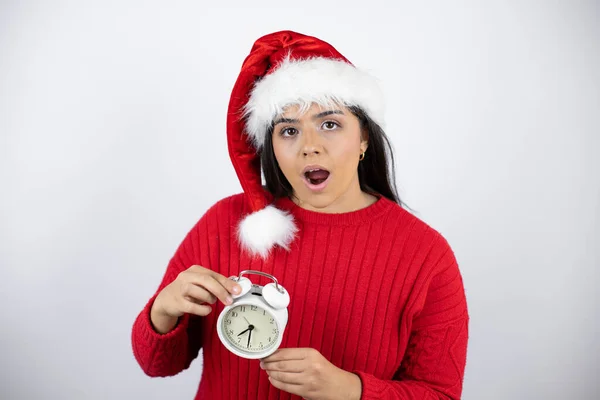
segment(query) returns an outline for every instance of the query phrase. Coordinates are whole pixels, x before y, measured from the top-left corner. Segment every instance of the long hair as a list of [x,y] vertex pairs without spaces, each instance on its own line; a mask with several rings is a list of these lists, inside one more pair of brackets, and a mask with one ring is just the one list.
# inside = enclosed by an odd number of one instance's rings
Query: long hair
[[[364,159],[358,163],[358,175],[361,190],[368,193],[381,195],[395,202],[401,206],[405,206],[398,195],[395,183],[395,167],[392,147],[388,138],[382,128],[376,123],[359,107],[352,106],[347,108],[359,119],[361,131],[365,131],[368,135],[368,145]],[[281,170],[275,157],[272,138],[273,128],[272,125],[265,137],[265,142],[260,153],[260,161],[266,184],[266,188],[275,199],[293,196],[293,188]]]

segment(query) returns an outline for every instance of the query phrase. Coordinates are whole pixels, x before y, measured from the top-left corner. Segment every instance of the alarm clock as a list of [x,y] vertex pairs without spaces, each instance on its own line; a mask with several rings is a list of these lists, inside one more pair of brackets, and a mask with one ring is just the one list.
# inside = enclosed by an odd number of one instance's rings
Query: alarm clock
[[[241,286],[241,293],[232,295],[233,303],[225,307],[219,315],[217,322],[217,333],[224,346],[233,353],[241,357],[249,359],[259,359],[267,357],[279,348],[288,319],[287,307],[290,301],[290,295],[283,286],[279,284],[275,277],[262,271],[244,270],[237,276],[229,277]],[[264,276],[274,281],[264,286],[254,284],[244,275],[253,274]]]

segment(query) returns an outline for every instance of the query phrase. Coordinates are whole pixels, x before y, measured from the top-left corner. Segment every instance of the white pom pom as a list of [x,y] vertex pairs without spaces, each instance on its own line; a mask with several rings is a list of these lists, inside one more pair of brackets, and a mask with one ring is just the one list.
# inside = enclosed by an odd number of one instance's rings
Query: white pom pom
[[278,245],[289,251],[289,245],[295,236],[297,229],[292,215],[270,205],[262,209],[250,214],[243,218],[238,229],[238,236],[242,246],[246,249],[253,255],[259,255],[264,258],[268,256],[274,245]]

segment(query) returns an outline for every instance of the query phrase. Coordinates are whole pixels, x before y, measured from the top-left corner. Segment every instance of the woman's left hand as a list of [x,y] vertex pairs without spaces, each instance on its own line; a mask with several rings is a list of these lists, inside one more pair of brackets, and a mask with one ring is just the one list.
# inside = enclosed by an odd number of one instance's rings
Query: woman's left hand
[[343,370],[330,363],[317,349],[307,348],[284,348],[278,350],[268,357],[261,360],[261,367],[268,373],[270,382],[278,389],[312,400],[360,399],[362,390],[360,378],[355,374]]

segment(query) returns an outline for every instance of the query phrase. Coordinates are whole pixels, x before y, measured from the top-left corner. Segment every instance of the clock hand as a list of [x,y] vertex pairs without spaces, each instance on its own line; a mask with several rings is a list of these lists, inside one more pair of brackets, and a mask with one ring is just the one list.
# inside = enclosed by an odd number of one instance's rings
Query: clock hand
[[243,331],[236,336],[240,336],[246,332],[250,330],[251,329],[247,329]]
[[252,330],[251,328],[249,334],[248,338],[248,342],[247,346],[249,349],[250,343]]
[[243,317],[248,324],[248,325],[252,325],[251,324],[246,318],[247,317]]

